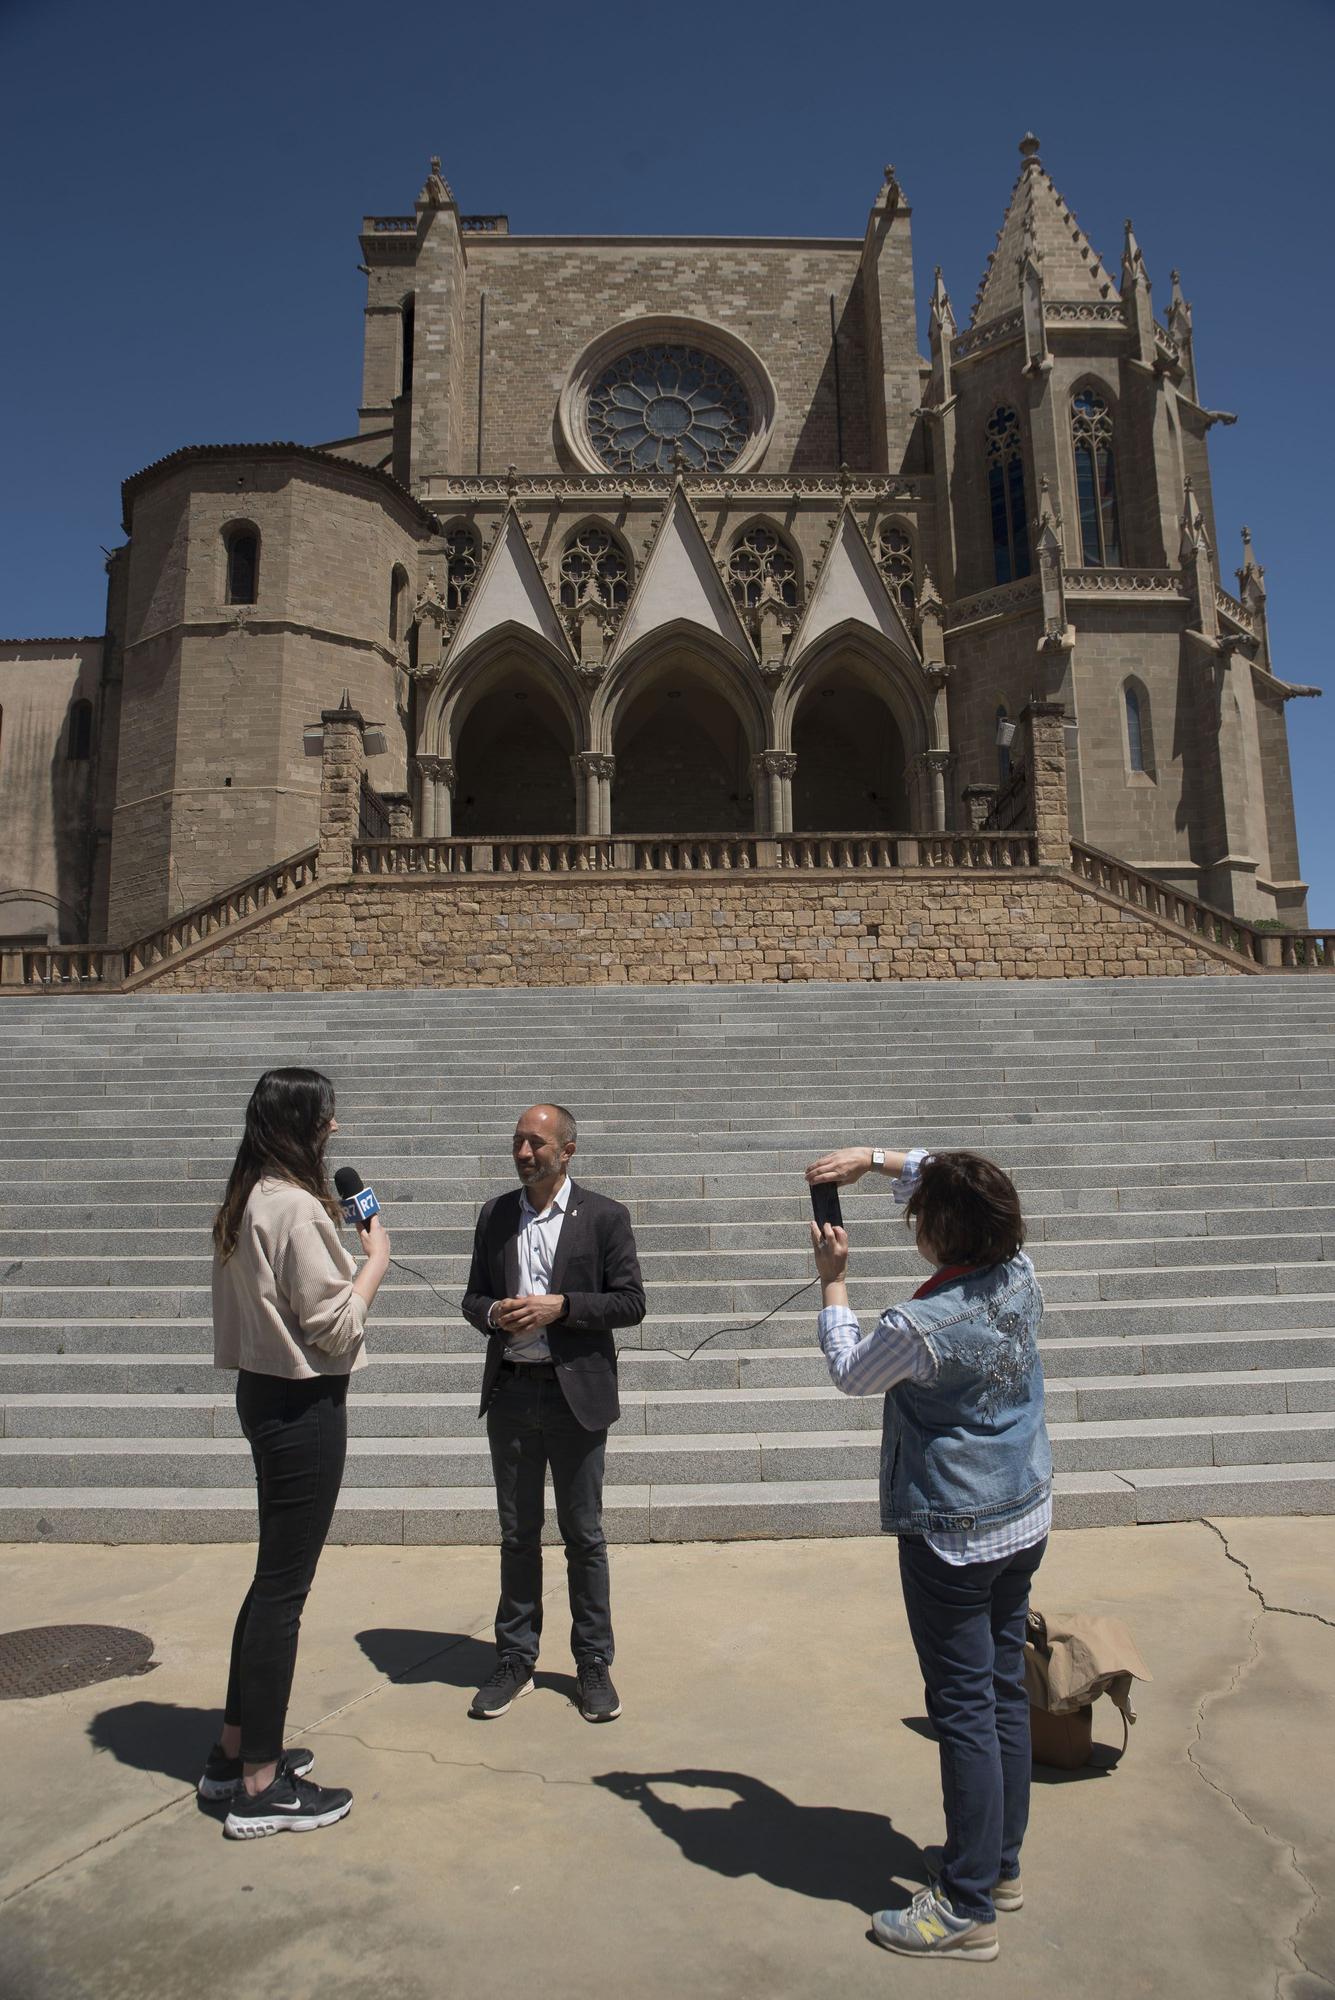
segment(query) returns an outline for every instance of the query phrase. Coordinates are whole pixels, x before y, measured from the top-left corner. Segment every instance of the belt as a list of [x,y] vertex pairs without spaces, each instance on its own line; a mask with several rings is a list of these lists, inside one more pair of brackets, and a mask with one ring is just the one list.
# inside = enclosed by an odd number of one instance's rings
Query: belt
[[541,1362],[519,1363],[502,1357],[500,1368],[511,1373],[528,1377],[544,1377],[555,1379],[558,1372],[555,1363],[550,1361]]

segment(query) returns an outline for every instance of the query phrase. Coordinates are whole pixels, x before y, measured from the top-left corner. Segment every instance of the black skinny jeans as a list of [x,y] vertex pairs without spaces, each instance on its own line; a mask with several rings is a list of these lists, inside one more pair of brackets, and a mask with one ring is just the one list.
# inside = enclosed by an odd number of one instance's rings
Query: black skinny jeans
[[239,1421],[252,1450],[258,1490],[259,1538],[255,1576],[239,1612],[233,1636],[225,1713],[226,1724],[240,1727],[242,1760],[260,1765],[277,1759],[282,1750],[302,1612],[328,1532],[341,1485],[346,1453],[346,1374],[293,1380],[241,1370],[235,1395]]

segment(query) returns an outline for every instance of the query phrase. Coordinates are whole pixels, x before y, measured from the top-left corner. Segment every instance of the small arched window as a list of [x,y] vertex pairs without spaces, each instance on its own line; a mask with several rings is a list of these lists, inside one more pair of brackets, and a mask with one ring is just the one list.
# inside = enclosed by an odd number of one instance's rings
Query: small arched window
[[87,699],[79,699],[72,703],[69,712],[67,736],[67,761],[74,762],[88,761],[91,752],[92,716],[92,703]]
[[986,425],[986,460],[996,583],[1003,584],[1028,575],[1031,567],[1024,468],[1019,420],[1015,409],[1004,405],[995,410]]
[[259,535],[249,524],[240,524],[225,531],[226,567],[226,602],[233,604],[254,604],[258,596],[259,554]]
[[448,530],[445,540],[446,569],[447,575],[446,602],[447,611],[459,611],[464,607],[477,579],[480,566],[477,538],[472,529],[463,523]]
[[1005,787],[1012,777],[1012,761],[1011,742],[1014,732],[1014,725],[1010,722],[1006,708],[1003,703],[996,710],[996,721],[997,776],[999,786]]
[[562,555],[559,567],[559,599],[563,608],[574,609],[592,593],[597,602],[609,609],[621,609],[627,604],[629,593],[629,564],[625,551],[609,531],[596,524],[588,524],[571,536]]
[[395,565],[391,574],[389,610],[389,635],[392,642],[397,642],[405,636],[409,620],[408,598],[409,582],[406,570],[400,565]]
[[1113,421],[1107,402],[1090,387],[1081,390],[1072,398],[1072,429],[1083,560],[1088,566],[1119,566],[1121,562],[1113,444]]
[[1148,693],[1142,683],[1129,679],[1123,686],[1123,696],[1126,739],[1127,767],[1130,774],[1154,778],[1155,767],[1151,713]]
[[877,533],[876,550],[877,561],[892,596],[902,609],[912,613],[916,600],[914,551],[911,537],[899,523],[883,521]]
[[727,561],[727,581],[736,603],[743,609],[753,609],[761,603],[768,583],[771,600],[775,597],[786,606],[796,607],[799,600],[797,560],[791,548],[776,531],[762,523],[747,530],[734,544]]

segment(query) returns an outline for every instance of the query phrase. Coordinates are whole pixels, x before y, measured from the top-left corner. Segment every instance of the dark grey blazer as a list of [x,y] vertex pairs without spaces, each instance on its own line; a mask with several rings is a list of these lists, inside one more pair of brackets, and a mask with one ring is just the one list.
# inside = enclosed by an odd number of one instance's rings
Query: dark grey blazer
[[[578,1421],[588,1430],[604,1429],[620,1416],[613,1330],[638,1323],[645,1317],[646,1302],[629,1212],[624,1206],[571,1180],[569,1198],[555,1254],[549,1289],[568,1297],[569,1318],[545,1329],[565,1398]],[[478,1218],[463,1315],[476,1329],[489,1335],[479,1413],[484,1415],[493,1394],[506,1343],[505,1336],[488,1326],[488,1313],[497,1298],[516,1296],[518,1285],[518,1233],[522,1190],[516,1189],[488,1200]]]

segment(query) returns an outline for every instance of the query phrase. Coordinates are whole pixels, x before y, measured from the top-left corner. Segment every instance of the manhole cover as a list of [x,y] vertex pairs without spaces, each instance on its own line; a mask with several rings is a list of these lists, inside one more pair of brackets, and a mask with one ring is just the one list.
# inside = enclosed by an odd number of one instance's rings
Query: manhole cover
[[137,1631],[110,1626],[73,1624],[31,1628],[0,1634],[0,1699],[24,1698],[71,1691],[116,1678],[146,1672],[152,1663],[153,1639]]

